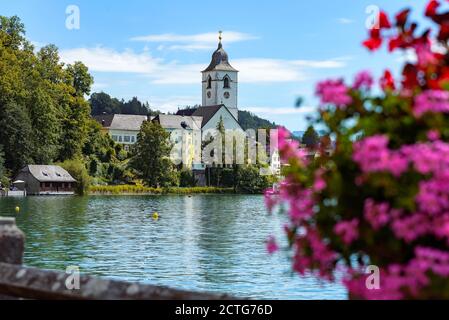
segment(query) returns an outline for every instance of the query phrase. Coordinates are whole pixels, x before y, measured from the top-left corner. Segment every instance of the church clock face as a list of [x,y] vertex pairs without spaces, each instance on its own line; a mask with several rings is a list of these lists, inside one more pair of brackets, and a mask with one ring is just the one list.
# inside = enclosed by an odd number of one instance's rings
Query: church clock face
[[228,92],[224,92],[224,98],[229,99],[230,97],[230,93]]
[[211,94],[212,96],[211,91],[208,91],[207,93],[207,97],[210,98],[211,98]]

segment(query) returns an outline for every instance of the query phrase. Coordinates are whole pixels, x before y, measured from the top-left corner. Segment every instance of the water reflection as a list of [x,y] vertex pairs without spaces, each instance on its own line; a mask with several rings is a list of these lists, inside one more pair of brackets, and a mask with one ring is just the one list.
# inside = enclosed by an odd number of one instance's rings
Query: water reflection
[[[50,269],[64,270],[68,265],[79,265],[83,272],[108,277],[171,286],[179,288],[224,292],[240,296],[275,299],[346,299],[346,292],[338,285],[323,285],[314,279],[291,277],[289,261],[281,254],[273,256],[267,255],[264,244],[265,238],[275,230],[281,230],[282,220],[266,216],[262,196],[208,195],[191,196],[143,196],[127,197],[113,196],[79,197],[52,197],[0,198],[0,215],[14,216],[14,209],[17,205],[22,208],[17,218],[18,225],[27,235],[25,261],[27,265]],[[158,221],[152,220],[152,214],[155,210],[161,215]]]

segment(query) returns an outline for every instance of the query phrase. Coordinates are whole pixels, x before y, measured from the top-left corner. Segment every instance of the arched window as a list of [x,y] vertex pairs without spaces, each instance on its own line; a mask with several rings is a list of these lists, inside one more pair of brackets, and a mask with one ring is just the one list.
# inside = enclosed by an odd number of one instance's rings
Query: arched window
[[209,76],[207,80],[207,89],[211,89],[212,85],[212,80],[210,76]]
[[225,88],[229,89],[230,87],[230,80],[228,76],[226,75],[224,78],[224,84],[223,88]]

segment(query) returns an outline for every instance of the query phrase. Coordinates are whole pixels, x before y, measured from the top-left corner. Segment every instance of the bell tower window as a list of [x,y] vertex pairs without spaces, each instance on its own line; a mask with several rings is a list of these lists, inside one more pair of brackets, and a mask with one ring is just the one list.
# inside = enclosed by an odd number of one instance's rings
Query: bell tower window
[[226,75],[224,78],[224,83],[223,88],[228,89],[230,88],[230,80],[228,76]]
[[207,89],[211,89],[212,87],[212,79],[210,75],[207,80]]

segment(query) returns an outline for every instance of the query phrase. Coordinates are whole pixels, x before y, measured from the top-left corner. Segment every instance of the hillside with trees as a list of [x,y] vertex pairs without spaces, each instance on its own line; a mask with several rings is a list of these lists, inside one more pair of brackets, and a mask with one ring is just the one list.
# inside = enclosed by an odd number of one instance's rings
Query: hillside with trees
[[143,103],[139,101],[137,97],[133,97],[130,101],[126,101],[123,99],[120,100],[112,97],[109,94],[102,92],[98,93],[94,93],[90,96],[89,102],[91,106],[91,115],[114,114],[148,115],[153,116],[161,113],[159,111],[155,111],[151,109],[148,102]]
[[248,111],[239,111],[239,122],[242,127],[244,130],[251,129],[258,129],[263,128],[267,129],[276,128],[277,126],[275,123],[259,117],[252,113]]
[[[91,106],[91,115],[93,116],[105,114],[122,114],[155,116],[162,113],[160,111],[151,109],[148,102],[142,102],[136,97],[128,101],[117,99],[104,92],[100,92],[98,93],[93,93],[90,97],[89,102]],[[276,128],[277,126],[274,122],[261,118],[248,111],[239,111],[239,122],[244,130],[250,129],[269,128]],[[181,109],[195,109],[200,107],[198,104],[193,106],[186,106]]]

